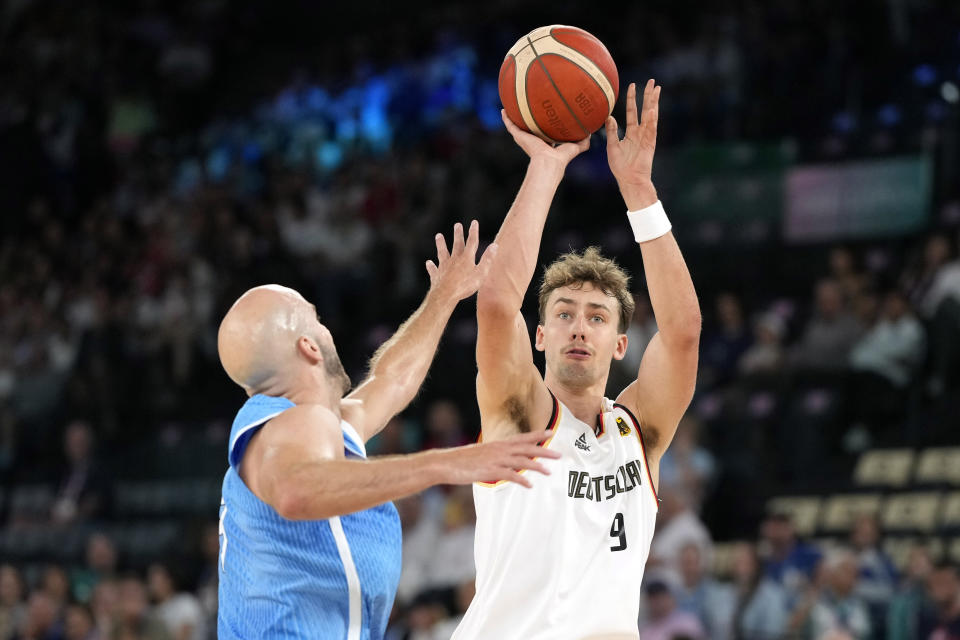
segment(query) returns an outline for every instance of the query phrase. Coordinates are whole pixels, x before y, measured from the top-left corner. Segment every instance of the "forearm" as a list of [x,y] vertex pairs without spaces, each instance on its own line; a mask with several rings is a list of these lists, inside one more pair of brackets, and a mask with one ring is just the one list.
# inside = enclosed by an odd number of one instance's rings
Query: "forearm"
[[430,451],[411,455],[376,458],[365,460],[331,460],[306,464],[290,473],[275,507],[280,515],[290,520],[314,520],[352,513],[419,492],[443,481],[441,460],[444,454],[440,451]]
[[446,325],[458,300],[435,290],[431,289],[420,306],[375,353],[370,364],[370,379],[382,377],[390,380],[392,388],[399,392],[398,400],[404,407],[415,397],[428,372]]
[[[699,338],[701,317],[697,295],[687,266],[672,231],[662,236],[640,244],[646,278],[652,307],[662,339],[669,345],[684,344]],[[636,211],[643,209],[657,202],[658,198],[652,183],[621,185],[621,192],[629,210]]]
[[478,306],[492,302],[506,308],[519,310],[536,268],[542,234],[549,209],[564,172],[563,165],[549,159],[534,157],[530,162],[522,185],[499,230],[496,241],[500,248],[497,260],[479,291]]
[[663,339],[668,345],[700,338],[701,316],[696,292],[688,269],[672,233],[640,245],[651,304],[659,331]]

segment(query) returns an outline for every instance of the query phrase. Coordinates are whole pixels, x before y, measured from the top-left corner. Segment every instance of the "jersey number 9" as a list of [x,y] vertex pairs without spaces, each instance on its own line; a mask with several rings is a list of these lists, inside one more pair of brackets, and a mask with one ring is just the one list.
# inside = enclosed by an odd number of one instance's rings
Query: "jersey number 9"
[[610,536],[619,540],[618,545],[609,547],[611,551],[621,551],[627,549],[627,543],[624,522],[624,518],[622,512],[617,512],[613,520],[610,532]]

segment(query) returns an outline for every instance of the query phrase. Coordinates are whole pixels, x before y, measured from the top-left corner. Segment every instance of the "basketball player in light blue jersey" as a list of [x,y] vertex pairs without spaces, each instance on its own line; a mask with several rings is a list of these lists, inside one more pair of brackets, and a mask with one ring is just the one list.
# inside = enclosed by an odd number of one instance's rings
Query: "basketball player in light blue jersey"
[[315,307],[293,290],[271,284],[252,289],[239,298],[223,319],[218,338],[219,357],[227,373],[250,396],[235,418],[229,441],[229,467],[223,483],[220,524],[218,637],[222,639],[304,638],[317,639],[377,640],[383,637],[401,570],[401,528],[396,510],[390,501],[441,483],[468,484],[475,481],[504,479],[530,487],[523,470],[547,471],[534,457],[557,457],[537,446],[550,432],[527,433],[507,441],[367,460],[364,444],[414,398],[428,370],[445,325],[457,303],[479,289],[496,249],[491,246],[477,265],[478,229],[475,221],[465,242],[462,225],[455,225],[452,252],[441,235],[437,235],[438,261],[426,263],[431,285],[423,304],[374,355],[367,380],[346,396],[351,384],[340,362],[330,333],[317,319]]

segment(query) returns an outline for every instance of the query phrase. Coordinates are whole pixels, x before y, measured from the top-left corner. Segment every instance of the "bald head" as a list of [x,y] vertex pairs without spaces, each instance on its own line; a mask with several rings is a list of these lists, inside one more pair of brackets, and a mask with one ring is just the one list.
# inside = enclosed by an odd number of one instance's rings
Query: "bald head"
[[236,301],[221,322],[218,337],[218,349],[221,362],[229,377],[250,393],[257,393],[272,385],[283,385],[302,367],[322,366],[324,372],[335,377],[333,382],[349,388],[349,381],[337,356],[330,333],[317,321],[314,307],[295,290],[277,285],[265,285],[248,290]]

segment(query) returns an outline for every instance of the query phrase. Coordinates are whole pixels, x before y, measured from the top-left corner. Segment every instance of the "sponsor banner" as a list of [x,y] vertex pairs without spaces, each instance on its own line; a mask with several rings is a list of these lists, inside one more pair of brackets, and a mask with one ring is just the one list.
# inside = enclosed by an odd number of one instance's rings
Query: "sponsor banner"
[[917,231],[925,225],[929,217],[932,179],[932,163],[927,156],[914,156],[834,164],[797,167],[787,171],[785,193],[786,206],[783,229],[784,240],[794,244],[842,239],[891,236]]

